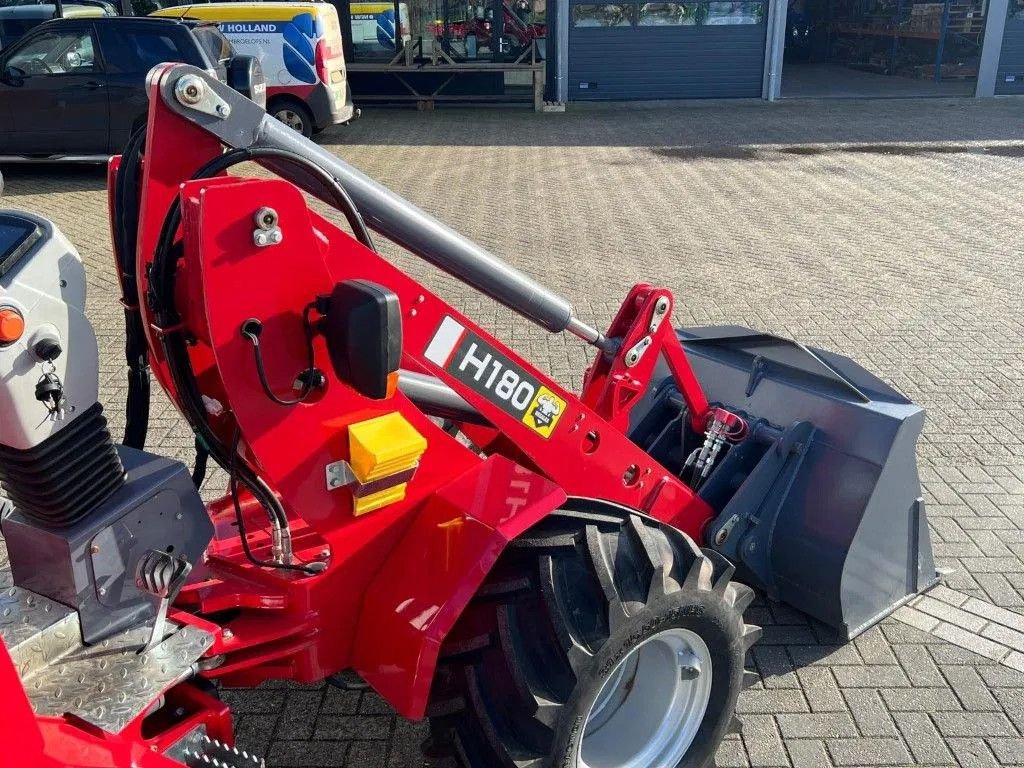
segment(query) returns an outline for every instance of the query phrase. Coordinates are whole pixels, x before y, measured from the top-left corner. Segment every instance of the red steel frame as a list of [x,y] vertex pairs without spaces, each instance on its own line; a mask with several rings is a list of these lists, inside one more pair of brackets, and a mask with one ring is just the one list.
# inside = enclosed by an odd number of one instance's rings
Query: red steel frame
[[[137,270],[141,296],[145,296],[148,269],[168,207],[181,196],[183,255],[178,271],[177,306],[193,343],[189,355],[202,391],[224,408],[209,424],[227,445],[240,430],[242,455],[278,495],[289,517],[298,560],[327,562],[326,571],[313,575],[255,567],[243,556],[229,496],[208,505],[217,529],[210,553],[176,603],[176,619],[204,625],[218,636],[203,674],[237,684],[255,684],[270,677],[311,681],[354,667],[401,715],[423,717],[440,645],[508,542],[573,496],[597,498],[640,510],[699,539],[713,511],[676,477],[632,443],[625,434],[630,409],[649,384],[657,359],[666,359],[688,405],[694,429],[703,430],[711,412],[671,326],[671,312],[652,333],[651,308],[670,292],[642,284],[632,289],[608,334],[623,341],[615,355],[597,354],[581,398],[571,394],[453,307],[309,208],[300,190],[284,180],[229,177],[189,181],[195,170],[222,151],[216,139],[163,105],[158,90],[166,69],[150,80],[150,112],[142,188]],[[317,366],[328,372],[329,385],[306,403],[289,408],[273,404],[258,385],[251,346],[238,333],[245,319],[260,318],[268,380],[284,394],[305,365],[302,308],[339,282],[355,278],[374,281],[397,293],[403,315],[403,367],[437,376],[480,412],[492,426],[464,426],[489,455],[484,459],[443,431],[400,392],[385,400],[367,399],[331,374],[323,338],[315,339]],[[324,466],[347,457],[347,425],[398,410],[429,442],[405,500],[356,518],[349,490],[327,490]],[[568,405],[547,439],[423,356],[427,345],[445,317],[453,319],[531,375]],[[266,205],[277,210],[284,239],[275,247],[259,248],[253,244],[253,213]],[[262,560],[270,557],[265,514],[247,495],[242,501],[250,546]],[[141,310],[157,379],[177,403],[148,306]],[[652,344],[640,361],[626,366],[624,353],[648,334]],[[216,734],[228,727],[227,714],[210,705],[204,715]],[[147,744],[166,746],[168,735],[135,732]]]

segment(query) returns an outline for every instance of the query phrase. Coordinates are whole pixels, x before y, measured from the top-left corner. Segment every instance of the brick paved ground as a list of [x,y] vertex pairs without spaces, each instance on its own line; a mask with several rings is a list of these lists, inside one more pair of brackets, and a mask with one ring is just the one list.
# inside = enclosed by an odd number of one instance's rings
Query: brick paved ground
[[[922,403],[930,415],[919,453],[937,557],[961,606],[969,597],[1024,613],[1024,356],[1024,265],[1024,103],[1017,101],[875,101],[579,109],[560,116],[507,111],[373,112],[352,128],[327,133],[323,141],[363,169],[572,298],[585,320],[604,326],[629,284],[641,277],[675,287],[681,300],[678,323],[743,323],[848,353]],[[743,696],[744,733],[726,742],[718,758],[721,766],[1024,765],[1024,674],[891,618],[842,648],[823,631],[784,606],[759,603],[750,612],[766,633],[749,660],[762,682]],[[269,766],[417,766],[421,729],[398,721],[375,695],[329,688],[268,685],[257,691],[228,691],[243,745],[267,753]],[[123,398],[120,317],[110,262],[102,174],[81,170],[45,169],[10,171],[5,202],[50,215],[76,243],[90,266],[90,313],[102,339],[104,394],[114,412]],[[587,353],[572,340],[547,337],[447,279],[432,276],[429,282],[571,386],[578,387]],[[186,457],[192,440],[165,404],[158,404],[150,445]]]

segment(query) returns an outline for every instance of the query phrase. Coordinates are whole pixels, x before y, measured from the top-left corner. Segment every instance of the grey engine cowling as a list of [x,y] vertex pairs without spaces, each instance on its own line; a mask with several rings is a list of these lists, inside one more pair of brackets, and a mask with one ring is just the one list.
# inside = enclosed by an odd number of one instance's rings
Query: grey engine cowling
[[0,485],[8,499],[1,524],[16,585],[66,604],[79,612],[84,643],[93,643],[154,617],[159,601],[136,582],[147,582],[139,572],[142,556],[157,551],[194,564],[201,558],[214,529],[184,464],[145,452],[114,445],[98,397],[98,352],[95,332],[85,316],[86,276],[79,253],[50,222],[33,214],[0,209],[0,310],[20,316],[25,324],[19,339],[0,344]]

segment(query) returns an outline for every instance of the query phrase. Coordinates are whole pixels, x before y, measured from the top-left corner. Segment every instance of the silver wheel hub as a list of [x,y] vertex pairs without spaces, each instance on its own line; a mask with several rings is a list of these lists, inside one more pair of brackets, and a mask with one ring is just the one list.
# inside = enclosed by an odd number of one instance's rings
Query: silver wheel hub
[[296,112],[289,109],[281,109],[276,112],[274,116],[283,123],[294,130],[301,131],[303,127],[303,118]]
[[712,664],[710,651],[699,635],[687,629],[673,628],[654,635],[630,651],[619,663],[605,681],[587,717],[577,763],[578,768],[675,768],[689,749],[703,721],[710,696],[712,680]]

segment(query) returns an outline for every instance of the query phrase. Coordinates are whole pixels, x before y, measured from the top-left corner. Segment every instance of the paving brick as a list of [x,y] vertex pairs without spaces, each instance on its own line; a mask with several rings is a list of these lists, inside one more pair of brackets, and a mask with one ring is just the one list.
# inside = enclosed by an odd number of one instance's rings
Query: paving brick
[[875,627],[857,637],[854,642],[864,662],[871,665],[896,665],[897,661],[890,644],[886,639],[880,628]]
[[942,672],[950,687],[965,709],[973,711],[999,711],[1000,707],[990,692],[987,686],[974,667],[966,666],[951,666],[943,667]]
[[915,760],[921,764],[953,764],[955,760],[926,712],[900,712],[894,716],[900,732],[910,749]]
[[278,741],[273,744],[268,756],[269,763],[276,768],[332,768],[336,766],[342,768],[345,764],[347,745],[342,743],[325,741]]
[[850,689],[843,692],[851,713],[862,735],[876,737],[897,736],[897,731],[892,716],[887,709],[876,690],[864,689]]
[[983,618],[926,595],[911,603],[913,607],[917,610],[932,616],[943,622],[974,632],[980,632],[988,622]]
[[918,645],[895,645],[893,649],[903,670],[914,687],[944,686],[946,681],[939,669],[925,649]]
[[256,714],[277,713],[281,711],[285,700],[285,692],[281,690],[271,690],[263,689],[259,690],[241,689],[222,689],[220,693],[222,700],[230,706],[234,712],[241,714]]
[[906,675],[898,665],[886,666],[836,667],[833,671],[840,687],[847,688],[909,687],[910,683]]
[[322,703],[321,712],[325,714],[356,714],[362,694],[358,691],[350,690],[344,690],[333,687],[329,687],[326,692]]
[[768,715],[748,715],[743,718],[743,728],[742,739],[749,759],[752,766],[762,766],[766,768],[783,767],[788,768],[790,763],[774,719]]
[[1004,714],[955,712],[935,712],[932,716],[937,727],[947,737],[967,737],[1016,736],[1016,731]]
[[363,741],[354,741],[350,747],[346,759],[345,768],[381,768],[385,765],[387,758],[387,745],[381,742]]
[[753,648],[753,653],[757,666],[766,688],[799,688],[800,684],[796,677],[793,664],[785,648],[781,646],[763,646],[759,644]]
[[1001,661],[1010,653],[1011,649],[1003,645],[979,636],[959,627],[944,623],[940,623],[933,632],[938,636],[962,648],[995,661]]
[[994,690],[993,695],[998,704],[1020,733],[1024,735],[1024,688],[999,688]]
[[983,629],[981,634],[986,638],[1005,646],[1009,649],[1019,652],[1024,652],[1024,633],[1013,630],[1001,625],[990,623]]
[[391,717],[376,716],[372,717],[334,716],[323,715],[319,718],[316,725],[316,737],[322,739],[386,739],[390,733]]
[[802,691],[789,689],[767,690],[752,690],[743,693],[737,705],[737,711],[742,714],[767,714],[807,712],[809,707]]
[[312,739],[314,726],[324,695],[324,691],[313,691],[291,690],[286,693],[285,703],[280,715],[275,736],[280,739]]
[[813,714],[781,714],[777,716],[777,722],[784,738],[822,738],[831,737],[836,738],[857,736],[858,732],[853,720],[848,713],[817,713]]
[[848,708],[830,669],[821,667],[807,667],[797,671],[797,675],[808,703],[813,712],[845,712]]
[[236,741],[239,746],[247,751],[263,756],[268,752],[273,738],[277,722],[277,714],[271,715],[247,715],[235,716],[234,723]]
[[716,753],[714,763],[717,768],[747,768],[750,764],[742,740],[737,739],[724,741]]
[[832,768],[833,764],[828,755],[824,742],[820,740],[806,739],[790,739],[785,742],[793,768]]
[[853,644],[842,646],[826,646],[815,644],[808,645],[793,645],[787,646],[787,650],[797,668],[812,665],[830,666],[831,667],[847,665],[861,666],[863,662],[856,648]]
[[1024,672],[1024,654],[1016,651],[1011,651],[1002,661],[1003,664],[1013,669]]
[[989,745],[998,760],[1004,765],[1024,765],[1024,738],[993,738],[988,740]]
[[893,613],[893,617],[907,624],[925,632],[931,632],[940,624],[940,619],[908,605],[903,606]]
[[947,744],[955,756],[959,765],[963,768],[1002,768],[985,741],[979,738],[947,738]]
[[910,755],[902,741],[898,739],[884,739],[862,738],[846,740],[831,740],[827,742],[830,755],[837,766],[879,766],[902,765],[910,761]]
[[915,688],[911,689],[883,689],[879,691],[890,712],[908,712],[961,711],[963,707],[954,692],[948,688]]

